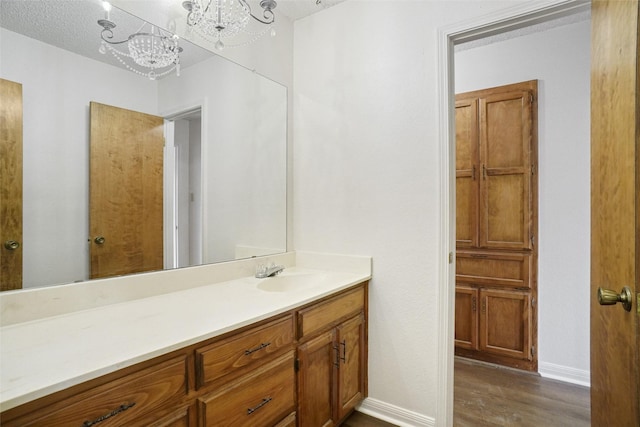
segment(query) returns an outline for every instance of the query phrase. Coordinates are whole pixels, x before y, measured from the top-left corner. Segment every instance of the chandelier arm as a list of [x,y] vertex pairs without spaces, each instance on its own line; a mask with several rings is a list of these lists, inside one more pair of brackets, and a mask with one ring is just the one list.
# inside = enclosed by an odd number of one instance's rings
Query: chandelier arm
[[263,15],[264,20],[256,16],[255,16],[251,11],[250,16],[257,21],[264,24],[271,24],[273,23],[275,19],[275,15],[272,10],[264,10]]
[[113,45],[122,44],[128,42],[128,39],[127,39],[120,41],[114,41],[112,40],[114,36],[114,35],[111,29],[106,28],[101,31],[101,39],[107,43]]

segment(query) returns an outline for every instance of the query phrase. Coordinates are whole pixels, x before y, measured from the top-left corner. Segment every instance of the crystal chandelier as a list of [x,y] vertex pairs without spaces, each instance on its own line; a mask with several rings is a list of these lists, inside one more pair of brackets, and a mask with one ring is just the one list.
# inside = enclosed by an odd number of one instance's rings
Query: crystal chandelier
[[[256,40],[270,30],[271,35],[275,35],[275,30],[272,25],[275,19],[273,11],[277,5],[276,0],[261,0],[260,5],[263,10],[262,17],[258,17],[253,14],[247,0],[188,0],[181,3],[188,12],[187,23],[189,30],[194,29],[203,37],[216,40],[215,49],[222,50],[225,46],[222,40],[232,38],[241,33],[251,36],[251,40],[247,44]],[[260,32],[250,32],[247,28],[248,24],[251,19],[268,26]]]
[[[180,60],[179,55],[183,50],[178,44],[179,39],[177,35],[170,33],[145,22],[136,32],[124,40],[114,41],[113,29],[117,26],[110,20],[109,13],[112,7],[106,0],[103,4],[105,11],[105,19],[98,20],[98,24],[102,27],[100,53],[105,54],[108,50],[123,65],[131,71],[154,80],[159,77],[165,76],[175,70],[178,77],[180,74]],[[120,45],[126,46],[126,50],[120,50],[115,47]],[[148,25],[149,29],[145,30]]]

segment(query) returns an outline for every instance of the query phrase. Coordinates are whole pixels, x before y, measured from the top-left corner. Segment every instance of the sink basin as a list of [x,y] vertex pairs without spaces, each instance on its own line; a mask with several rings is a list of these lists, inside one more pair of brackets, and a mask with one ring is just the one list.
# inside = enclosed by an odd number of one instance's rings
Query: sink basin
[[263,279],[258,283],[257,288],[264,291],[271,292],[285,292],[298,291],[310,288],[316,286],[321,283],[323,278],[322,275],[314,274],[295,274],[287,275],[285,274]]

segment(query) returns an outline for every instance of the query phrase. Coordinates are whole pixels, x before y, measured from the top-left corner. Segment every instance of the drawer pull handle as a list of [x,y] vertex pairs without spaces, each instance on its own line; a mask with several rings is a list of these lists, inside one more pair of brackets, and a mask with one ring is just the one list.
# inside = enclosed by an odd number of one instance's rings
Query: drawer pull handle
[[480,259],[488,258],[488,255],[482,254],[471,254],[471,257],[474,258],[482,258]]
[[344,340],[340,343],[342,347],[342,356],[338,358],[340,359],[338,360],[342,360],[343,364],[346,363],[346,340]]
[[246,350],[245,349],[244,355],[250,355],[255,352],[259,351],[271,345],[270,341],[266,343],[263,343],[259,345],[259,346],[252,349]]
[[266,398],[262,398],[264,399],[256,406],[252,408],[248,408],[247,411],[247,415],[250,415],[257,411],[257,410],[261,408],[272,400],[271,396]]
[[127,410],[135,405],[135,401],[134,403],[120,405],[118,408],[106,414],[99,417],[92,421],[85,421],[81,427],[90,427],[108,419],[121,413]]

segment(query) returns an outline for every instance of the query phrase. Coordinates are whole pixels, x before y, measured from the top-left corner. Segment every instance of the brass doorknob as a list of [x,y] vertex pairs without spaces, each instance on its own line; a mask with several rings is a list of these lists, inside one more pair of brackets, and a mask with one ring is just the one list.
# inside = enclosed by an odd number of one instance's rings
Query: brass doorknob
[[99,236],[95,238],[94,241],[96,244],[101,245],[105,243],[105,238],[103,236]]
[[627,311],[631,311],[632,307],[632,295],[631,290],[628,286],[624,286],[619,294],[614,291],[608,289],[604,289],[599,286],[597,293],[598,301],[600,305],[614,305],[619,302],[622,304],[623,308]]
[[8,250],[15,250],[19,248],[20,247],[20,243],[14,240],[8,240],[4,243],[4,247]]

